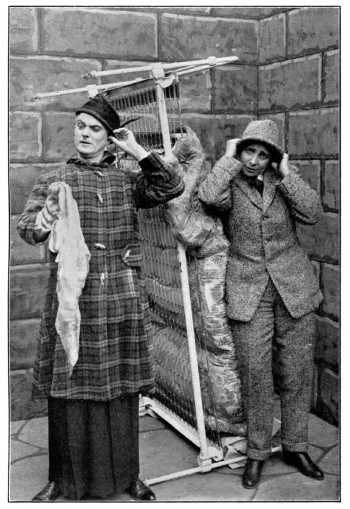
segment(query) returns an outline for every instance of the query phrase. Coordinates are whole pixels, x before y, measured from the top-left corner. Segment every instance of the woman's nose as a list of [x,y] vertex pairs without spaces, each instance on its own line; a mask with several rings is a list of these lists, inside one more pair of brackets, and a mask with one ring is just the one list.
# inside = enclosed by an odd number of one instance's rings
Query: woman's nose
[[258,155],[254,154],[251,159],[250,162],[250,163],[254,165],[257,164],[258,160],[257,156]]

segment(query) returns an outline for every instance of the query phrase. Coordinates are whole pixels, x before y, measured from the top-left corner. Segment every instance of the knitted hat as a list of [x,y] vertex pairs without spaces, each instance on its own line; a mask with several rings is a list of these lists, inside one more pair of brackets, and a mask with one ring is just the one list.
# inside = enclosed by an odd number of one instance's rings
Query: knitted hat
[[250,122],[246,128],[240,140],[237,144],[237,153],[240,154],[243,149],[251,142],[265,143],[272,152],[272,160],[278,163],[281,161],[284,151],[280,146],[277,125],[271,120],[255,120]]
[[114,135],[113,131],[120,128],[138,119],[132,119],[122,124],[120,122],[120,118],[117,112],[107,101],[102,95],[97,95],[89,99],[89,100],[82,106],[76,110],[76,116],[80,113],[86,113],[93,116],[101,122],[107,130],[109,135]]

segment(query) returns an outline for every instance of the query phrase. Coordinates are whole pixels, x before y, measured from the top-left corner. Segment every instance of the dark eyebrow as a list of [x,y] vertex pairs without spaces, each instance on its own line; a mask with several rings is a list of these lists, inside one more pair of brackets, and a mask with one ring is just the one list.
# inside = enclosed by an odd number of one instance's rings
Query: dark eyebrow
[[[270,156],[269,152],[266,151],[262,149],[262,150],[257,151],[259,152],[257,153],[262,154],[268,157]],[[256,153],[257,149],[252,145],[249,145],[245,148],[247,149],[254,150]]]
[[271,155],[269,153],[264,151],[265,150],[261,150],[260,153],[260,154],[264,154],[264,155],[269,157]]
[[97,124],[89,124],[84,121],[80,119],[77,119],[77,123],[80,122],[89,127],[97,127],[101,128],[104,126]]
[[[261,154],[266,155],[264,156],[270,157],[271,155],[270,153],[262,149],[263,150],[259,150],[258,153]],[[246,150],[253,150],[255,152],[258,150],[253,146],[255,145],[247,145],[245,149]]]

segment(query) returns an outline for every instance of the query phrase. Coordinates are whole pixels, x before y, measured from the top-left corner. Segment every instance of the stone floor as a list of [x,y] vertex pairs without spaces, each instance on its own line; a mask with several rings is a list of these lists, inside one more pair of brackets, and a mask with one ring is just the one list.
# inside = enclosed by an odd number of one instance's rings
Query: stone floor
[[[227,466],[214,469],[207,473],[198,473],[163,482],[153,484],[152,480],[176,472],[196,468],[199,449],[162,420],[147,415],[140,418],[140,434],[141,478],[150,481],[159,502],[227,502],[231,501],[280,502],[339,502],[340,498],[338,429],[315,416],[310,414],[310,455],[325,473],[325,480],[317,481],[307,478],[282,462],[279,451],[273,454],[264,467],[260,485],[254,490],[245,490],[241,484],[242,467],[234,469]],[[11,423],[10,475],[8,501],[13,502],[29,501],[47,483],[48,460],[47,437],[47,419],[43,417],[24,421],[16,421]],[[131,502],[131,498],[124,493],[108,501]],[[56,501],[61,502],[67,501],[62,497]],[[276,404],[276,415],[279,410]]]

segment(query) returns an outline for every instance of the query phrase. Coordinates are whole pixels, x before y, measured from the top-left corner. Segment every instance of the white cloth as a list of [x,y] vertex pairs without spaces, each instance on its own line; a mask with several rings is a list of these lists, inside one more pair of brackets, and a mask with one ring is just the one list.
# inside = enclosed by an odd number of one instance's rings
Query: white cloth
[[59,305],[55,325],[67,355],[69,366],[69,376],[71,376],[74,366],[78,360],[80,327],[81,318],[78,301],[85,283],[89,269],[90,253],[85,241],[80,225],[80,218],[77,204],[73,197],[69,185],[63,182],[51,184],[54,191],[58,189],[59,211],[58,217],[52,228],[49,243],[50,250],[58,253],[56,260],[58,264],[57,283],[57,292]]
[[42,223],[42,211],[40,211],[37,215],[35,224],[35,228],[36,230],[40,230],[44,233],[51,231],[52,227],[52,226],[49,228],[44,227]]

